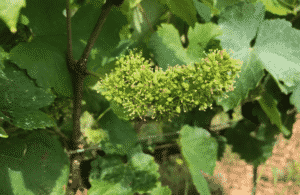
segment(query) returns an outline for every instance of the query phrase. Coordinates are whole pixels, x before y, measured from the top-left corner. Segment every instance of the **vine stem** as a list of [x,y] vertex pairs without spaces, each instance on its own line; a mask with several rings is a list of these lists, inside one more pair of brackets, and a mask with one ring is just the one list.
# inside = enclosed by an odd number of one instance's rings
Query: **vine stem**
[[105,113],[107,113],[110,109],[111,111],[111,107],[107,108],[103,113],[101,113],[97,119],[97,122],[103,117]]
[[150,22],[149,21],[149,20],[143,8],[140,3],[138,5],[137,3],[137,8],[140,10],[143,15],[143,16],[146,20],[147,24],[149,27],[149,28],[153,34],[155,32]]
[[255,195],[256,194],[257,186],[257,177],[258,167],[259,166],[255,165],[253,167],[253,186],[251,195]]
[[[67,50],[67,66],[72,78],[73,90],[74,94],[73,105],[73,130],[71,150],[82,149],[85,145],[80,128],[80,119],[82,106],[81,102],[82,102],[84,82],[85,77],[89,74],[87,67],[87,63],[90,52],[96,41],[99,35],[105,21],[113,5],[112,1],[107,1],[101,8],[101,12],[96,24],[91,34],[87,44],[83,53],[78,61],[74,59],[72,47],[72,30],[71,25],[70,4],[69,0],[66,0],[67,26],[67,37],[68,41]],[[83,182],[81,175],[80,165],[83,160],[83,156],[79,153],[75,153],[70,156],[70,177],[67,189],[65,195],[71,195],[75,194],[78,190],[83,191],[84,187]]]
[[[156,142],[152,140],[158,139],[159,140],[163,138],[164,137],[179,136],[180,132],[181,131],[177,131],[175,132],[164,133],[161,135],[155,135],[145,136],[138,138],[138,142],[140,143],[144,143],[145,141],[156,144]],[[69,150],[68,153],[69,155],[77,153],[82,153],[86,151],[93,150],[102,150],[101,146],[92,146],[92,147],[81,149],[73,150]],[[236,122],[227,122],[227,123],[220,125],[212,125],[207,129],[210,131],[217,129],[220,131],[221,130],[225,130],[229,126],[235,123]],[[140,129],[143,124],[147,124],[147,122],[143,121],[139,119],[139,120],[134,121],[135,125],[134,128],[136,132],[139,132]],[[110,108],[107,109],[107,110],[102,113],[99,117],[100,119]],[[135,124],[138,123],[138,125]]]

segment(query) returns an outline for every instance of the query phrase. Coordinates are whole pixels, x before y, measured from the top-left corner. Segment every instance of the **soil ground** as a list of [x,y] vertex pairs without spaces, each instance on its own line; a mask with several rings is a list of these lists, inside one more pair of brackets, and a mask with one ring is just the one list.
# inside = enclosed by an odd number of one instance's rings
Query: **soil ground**
[[[273,154],[271,158],[267,160],[265,164],[259,166],[257,177],[261,177],[257,185],[256,195],[300,195],[300,119],[300,114],[298,114],[296,123],[295,123],[292,137],[288,140],[284,139],[282,135],[278,136],[278,141],[273,150]],[[248,164],[244,161],[239,159],[237,155],[231,154],[226,154],[230,156],[224,157],[221,162],[218,162],[215,170],[215,176],[222,175],[223,184],[226,190],[228,195],[250,195],[253,187],[253,172],[252,174],[253,166]]]

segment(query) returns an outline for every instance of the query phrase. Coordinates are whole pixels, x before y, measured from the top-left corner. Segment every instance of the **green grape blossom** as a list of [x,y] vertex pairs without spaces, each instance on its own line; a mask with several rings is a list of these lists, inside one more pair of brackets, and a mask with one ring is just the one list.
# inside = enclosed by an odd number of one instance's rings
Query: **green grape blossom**
[[143,58],[141,53],[133,53],[131,50],[129,55],[124,56],[117,60],[115,70],[98,83],[98,91],[109,101],[113,100],[125,108],[128,115],[133,119],[137,117],[143,118],[151,113],[152,119],[168,119],[169,121],[175,116],[179,115],[182,111],[187,112],[197,106],[201,110],[205,110],[212,105],[214,97],[222,96],[224,92],[232,91],[235,87],[233,85],[235,76],[237,76],[241,69],[241,62],[230,57],[226,50],[211,50],[207,57],[191,65],[186,65],[170,67],[165,71],[158,67],[152,68],[153,64]]

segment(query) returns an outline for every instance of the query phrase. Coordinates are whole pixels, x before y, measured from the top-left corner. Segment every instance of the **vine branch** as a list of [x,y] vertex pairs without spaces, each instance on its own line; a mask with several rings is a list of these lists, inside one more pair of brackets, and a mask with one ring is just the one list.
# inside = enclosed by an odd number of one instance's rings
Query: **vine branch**
[[102,6],[101,11],[101,13],[96,24],[92,33],[91,34],[87,44],[83,53],[80,59],[79,60],[79,64],[86,64],[87,61],[92,48],[94,45],[102,29],[104,23],[113,5],[112,1],[108,1]]
[[151,30],[152,34],[153,33],[155,32],[150,22],[149,21],[147,16],[143,8],[140,3],[138,5],[137,3],[137,8],[140,10],[143,15],[144,19],[145,18],[150,30]]
[[[68,41],[67,50],[67,66],[72,78],[73,90],[74,94],[73,105],[73,130],[71,150],[83,148],[85,144],[82,138],[82,134],[80,128],[80,119],[82,106],[81,103],[83,94],[84,80],[87,75],[91,75],[87,69],[87,63],[90,52],[96,41],[99,35],[105,21],[111,9],[114,4],[110,1],[107,1],[101,8],[101,13],[95,26],[93,31],[90,36],[89,40],[81,57],[78,61],[74,59],[72,47],[72,35],[71,20],[69,0],[66,1],[67,25],[67,37]],[[66,194],[70,195],[75,193],[78,190],[83,190],[83,182],[81,176],[80,164],[84,160],[81,154],[76,153],[76,154],[71,155],[70,159],[71,163],[70,172],[71,179],[66,190]]]

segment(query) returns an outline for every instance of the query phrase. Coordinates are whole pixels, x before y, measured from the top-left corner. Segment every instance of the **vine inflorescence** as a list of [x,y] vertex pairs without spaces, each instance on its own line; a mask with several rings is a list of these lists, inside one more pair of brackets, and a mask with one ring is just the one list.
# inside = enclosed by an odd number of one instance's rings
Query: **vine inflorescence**
[[165,71],[160,68],[156,67],[154,72],[153,64],[143,58],[141,52],[137,53],[130,51],[129,55],[123,56],[116,61],[117,66],[114,71],[99,82],[98,92],[105,96],[108,101],[115,101],[126,109],[131,119],[138,117],[143,118],[150,115],[154,119],[166,119],[170,120],[175,116],[179,115],[182,111],[186,112],[198,106],[200,110],[206,110],[207,107],[211,107],[215,97],[221,96],[226,92],[234,90],[234,79],[241,70],[241,62],[230,57],[226,50],[210,50],[206,57],[193,65],[171,66]]

